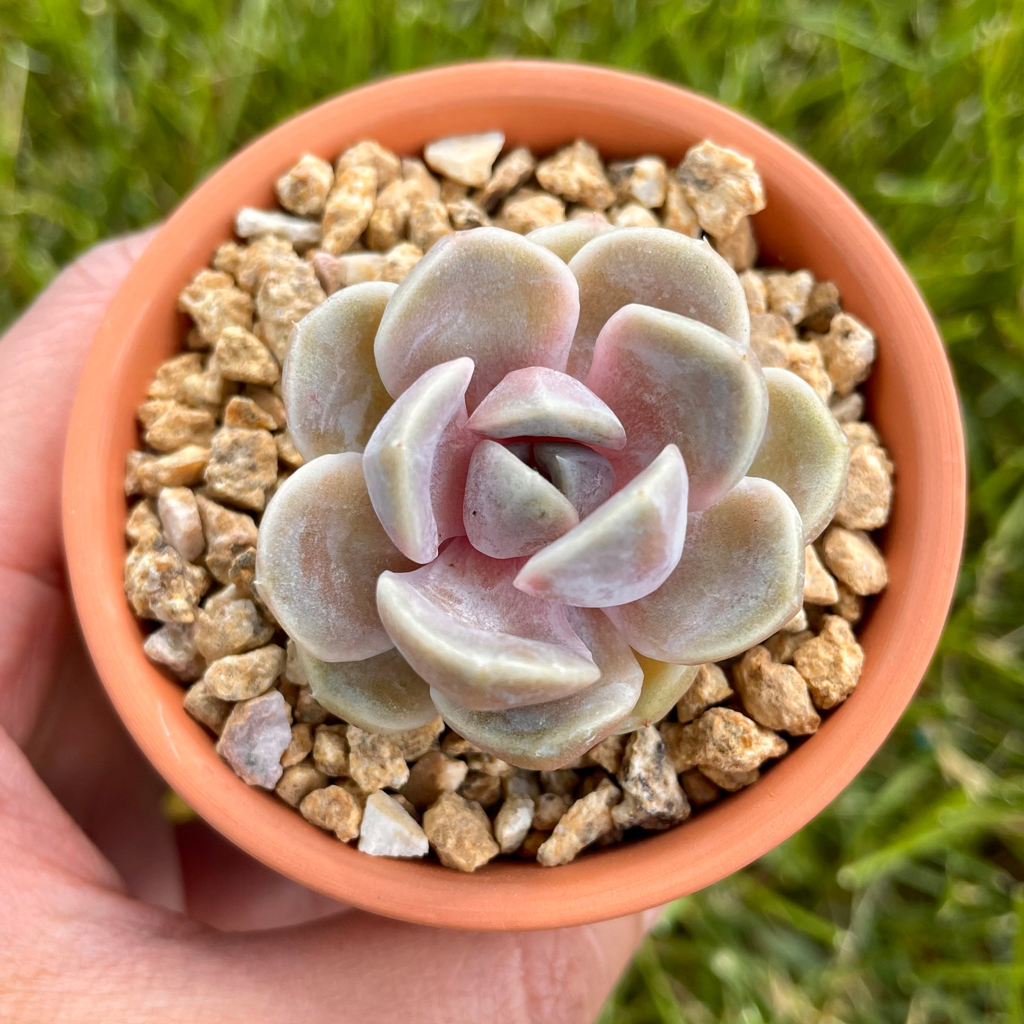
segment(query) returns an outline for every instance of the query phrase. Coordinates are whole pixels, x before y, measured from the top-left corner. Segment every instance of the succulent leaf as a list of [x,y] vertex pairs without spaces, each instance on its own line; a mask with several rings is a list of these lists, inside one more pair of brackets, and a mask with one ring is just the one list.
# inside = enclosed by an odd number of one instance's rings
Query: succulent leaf
[[598,452],[584,445],[570,442],[553,441],[535,443],[532,447],[532,455],[537,465],[574,506],[580,519],[586,517],[614,493],[615,485],[615,472],[610,462]]
[[654,660],[639,654],[634,654],[643,672],[643,685],[639,699],[626,719],[619,724],[615,732],[621,734],[628,733],[659,721],[667,715],[692,684],[699,670],[698,665],[678,665]]
[[529,240],[548,249],[567,264],[583,246],[599,235],[614,230],[614,226],[603,216],[596,214],[590,214],[579,218],[538,228],[525,235]]

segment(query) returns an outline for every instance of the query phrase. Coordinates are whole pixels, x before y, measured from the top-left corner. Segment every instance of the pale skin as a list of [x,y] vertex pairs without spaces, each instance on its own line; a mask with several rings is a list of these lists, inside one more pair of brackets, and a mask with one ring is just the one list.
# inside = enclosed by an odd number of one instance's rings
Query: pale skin
[[201,822],[174,827],[158,811],[165,785],[139,754],[108,703],[78,637],[65,579],[60,522],[60,475],[65,434],[75,390],[92,339],[113,293],[152,236],[148,233],[100,245],[66,269],[0,341],[0,418],[7,439],[0,465],[0,926],[0,1021],[585,1021],[593,1018],[651,922],[650,913],[584,927],[549,932],[493,934],[437,931],[381,918],[340,905],[279,876],[243,854]]

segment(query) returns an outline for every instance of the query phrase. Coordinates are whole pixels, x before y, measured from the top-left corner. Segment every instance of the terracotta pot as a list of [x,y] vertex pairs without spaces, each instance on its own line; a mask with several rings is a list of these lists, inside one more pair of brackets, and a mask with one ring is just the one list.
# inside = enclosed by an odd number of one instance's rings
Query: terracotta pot
[[[310,888],[371,911],[428,925],[482,929],[527,929],[574,925],[638,911],[700,889],[746,865],[794,833],[832,800],[878,749],[913,695],[939,639],[957,575],[965,517],[965,461],[957,398],[944,350],[925,304],[893,250],[851,198],[824,172],[773,134],[716,103],[661,82],[593,67],[525,61],[462,65],[393,78],[337,97],[285,123],[243,150],[197,189],[165,224],[121,287],[96,338],[84,374],[70,426],[64,477],[64,527],[71,580],[81,625],[100,677],[131,734],[162,776],[206,821],[254,857]],[[891,580],[861,634],[867,665],[856,692],[814,735],[749,788],[702,812],[683,826],[633,844],[591,852],[569,866],[549,870],[533,864],[497,863],[468,876],[430,864],[368,857],[312,826],[269,793],[248,787],[216,756],[210,735],[184,713],[181,688],[145,659],[139,629],[122,591],[126,505],[123,490],[125,456],[137,441],[134,413],[158,364],[178,350],[185,326],[174,305],[180,289],[231,233],[234,212],[242,205],[266,206],[272,202],[272,181],[306,150],[331,158],[359,138],[373,138],[401,153],[415,153],[434,137],[500,127],[509,141],[544,153],[581,135],[611,158],[656,153],[675,163],[695,141],[708,137],[752,156],[766,183],[769,205],[755,223],[766,260],[837,282],[846,307],[876,331],[880,355],[868,389],[870,414],[890,450],[898,472],[895,505],[884,543]]]

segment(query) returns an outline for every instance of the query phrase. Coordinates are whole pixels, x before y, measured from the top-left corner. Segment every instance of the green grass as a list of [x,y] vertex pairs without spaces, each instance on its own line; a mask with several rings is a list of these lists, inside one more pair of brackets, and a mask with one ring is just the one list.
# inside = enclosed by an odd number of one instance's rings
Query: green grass
[[207,172],[251,136],[326,95],[389,72],[468,58],[515,54],[587,60],[647,72],[697,89],[751,114],[805,149],[844,183],[889,235],[917,278],[939,320],[963,396],[971,472],[970,534],[954,611],[926,683],[898,728],[866,770],[823,815],[753,867],[671,907],[604,1010],[605,1021],[1021,1021],[1022,520],[1021,149],[1021,0],[664,0],[528,0],[337,0],[156,3],[149,0],[10,0],[0,7],[0,324],[8,322],[67,260],[94,241],[159,219]]

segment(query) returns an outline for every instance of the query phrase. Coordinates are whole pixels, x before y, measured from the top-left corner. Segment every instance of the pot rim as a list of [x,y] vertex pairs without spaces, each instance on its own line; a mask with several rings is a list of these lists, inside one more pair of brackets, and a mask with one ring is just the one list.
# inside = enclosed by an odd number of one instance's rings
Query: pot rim
[[[762,126],[706,98],[655,79],[588,65],[529,60],[468,62],[389,78],[341,94],[289,119],[245,147],[198,186],[166,221],[117,292],[90,350],[70,420],[63,477],[63,524],[70,583],[81,628],[99,677],[131,735],[170,786],[212,826],[252,856],[305,886],[366,910],[425,925],[488,930],[551,928],[589,923],[646,909],[708,886],[765,854],[808,822],[849,783],[883,742],[917,689],[941,634],[957,575],[965,521],[966,467],[958,400],[944,348],[924,301],[894,251],[853,199],[823,170]],[[271,794],[245,786],[217,756],[210,735],[183,711],[180,686],[163,675],[142,653],[141,632],[123,593],[124,525],[123,456],[134,443],[134,411],[152,369],[171,352],[167,342],[148,342],[147,323],[167,321],[167,301],[209,257],[208,239],[228,240],[234,210],[254,197],[269,200],[272,179],[307,149],[338,150],[364,136],[386,143],[414,121],[429,142],[433,122],[462,125],[453,131],[485,130],[505,116],[520,126],[505,134],[571,140],[577,120],[611,119],[620,134],[668,157],[708,134],[753,156],[768,185],[770,212],[773,185],[814,202],[822,216],[815,222],[798,203],[777,216],[807,216],[814,239],[780,229],[769,254],[782,263],[801,258],[801,247],[816,240],[824,255],[812,269],[837,279],[853,310],[879,333],[879,364],[869,388],[890,422],[882,427],[900,472],[886,546],[892,581],[861,636],[869,658],[860,686],[820,729],[750,787],[705,810],[681,827],[633,843],[596,850],[554,871],[529,863],[495,863],[470,876],[428,863],[371,858],[317,829]]]

